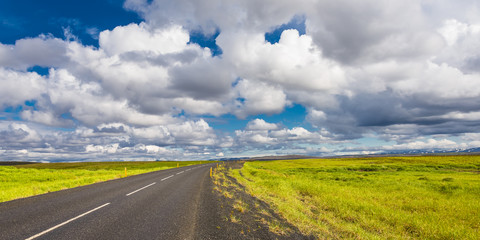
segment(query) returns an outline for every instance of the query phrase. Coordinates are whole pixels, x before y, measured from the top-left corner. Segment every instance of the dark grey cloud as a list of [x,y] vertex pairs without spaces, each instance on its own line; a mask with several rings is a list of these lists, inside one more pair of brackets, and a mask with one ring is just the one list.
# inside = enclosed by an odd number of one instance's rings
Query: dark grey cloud
[[0,145],[5,149],[13,149],[18,150],[16,149],[33,148],[43,148],[47,147],[46,143],[42,137],[34,130],[23,124],[10,124],[6,130],[0,131]]
[[[344,1],[338,2],[318,1],[307,14],[307,33],[312,35],[316,43],[323,49],[326,56],[333,58],[343,63],[359,65],[367,62],[383,60],[390,58],[413,58],[430,52],[424,42],[432,41],[436,33],[427,31],[427,22],[424,14],[419,7],[419,3],[414,1],[394,3],[387,1]],[[436,41],[442,41],[438,37]],[[418,33],[423,35],[417,37]]]
[[125,133],[125,131],[124,126],[117,126],[119,127],[113,126],[109,126],[107,127],[96,127],[94,130],[94,132],[109,133]]
[[231,90],[232,83],[235,79],[233,74],[229,71],[228,66],[223,66],[222,62],[216,59],[196,62],[189,65],[178,67],[174,67],[170,72],[171,76],[172,88],[182,93],[197,99],[218,99],[228,94]]
[[182,52],[178,53],[172,53],[160,55],[145,51],[133,51],[124,53],[119,56],[124,61],[126,61],[138,63],[143,62],[164,67],[169,67],[176,63],[189,64],[199,57],[199,52],[192,49],[190,50],[186,50]]

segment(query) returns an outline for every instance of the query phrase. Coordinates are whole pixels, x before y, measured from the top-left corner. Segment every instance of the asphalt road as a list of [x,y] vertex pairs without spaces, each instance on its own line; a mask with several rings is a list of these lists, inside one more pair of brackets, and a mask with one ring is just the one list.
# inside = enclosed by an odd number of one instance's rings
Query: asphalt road
[[209,169],[215,164],[205,164],[159,171],[95,184],[7,202],[0,204],[0,239],[213,239],[218,238],[213,221],[208,221],[212,218],[218,219],[214,212],[207,209],[215,203],[212,197],[211,190],[206,189],[211,182],[209,178]]

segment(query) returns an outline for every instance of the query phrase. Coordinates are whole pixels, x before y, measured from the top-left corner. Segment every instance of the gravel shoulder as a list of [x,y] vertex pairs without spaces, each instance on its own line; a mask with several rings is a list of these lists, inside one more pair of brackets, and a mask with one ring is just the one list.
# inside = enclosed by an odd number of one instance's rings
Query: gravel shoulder
[[221,165],[213,171],[213,177],[203,184],[204,189],[198,213],[196,234],[195,239],[315,239],[311,236],[305,236],[301,234],[297,228],[287,222],[264,202],[257,199],[246,193],[245,188],[232,177],[228,173],[229,169],[237,169],[243,167],[243,162],[230,162]]

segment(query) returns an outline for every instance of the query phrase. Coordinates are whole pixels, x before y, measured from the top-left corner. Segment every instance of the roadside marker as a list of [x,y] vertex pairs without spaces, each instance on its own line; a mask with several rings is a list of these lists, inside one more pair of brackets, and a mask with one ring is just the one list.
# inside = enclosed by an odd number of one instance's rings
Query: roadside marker
[[127,177],[127,168],[125,166],[125,177]]
[[210,168],[210,177],[212,177],[212,168]]
[[177,169],[179,167],[179,163],[177,163]]

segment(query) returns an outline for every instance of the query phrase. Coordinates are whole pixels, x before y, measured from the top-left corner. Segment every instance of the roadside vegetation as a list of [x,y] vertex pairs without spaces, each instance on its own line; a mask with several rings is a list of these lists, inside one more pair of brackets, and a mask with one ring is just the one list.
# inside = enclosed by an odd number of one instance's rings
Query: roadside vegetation
[[303,239],[315,239],[311,236],[307,236],[301,235],[299,231],[295,227],[288,223],[271,209],[267,204],[253,197],[245,192],[245,188],[236,181],[230,174],[232,169],[241,168],[243,162],[229,162],[225,164],[218,164],[212,171],[213,190],[219,194],[218,210],[217,210],[223,221],[223,230],[244,239],[276,239],[280,240]]
[[423,157],[396,157],[292,160],[246,162],[241,169],[231,170],[229,174],[240,183],[247,193],[265,202],[283,218],[300,230],[303,235],[312,235],[319,239],[480,239],[480,156],[425,156]]
[[[0,202],[56,191],[90,184],[133,175],[166,169],[191,165],[206,163],[208,161],[186,161],[184,162],[86,162],[64,163],[47,163],[29,164],[9,166],[0,166]],[[127,175],[125,175],[125,167],[127,170]]]

